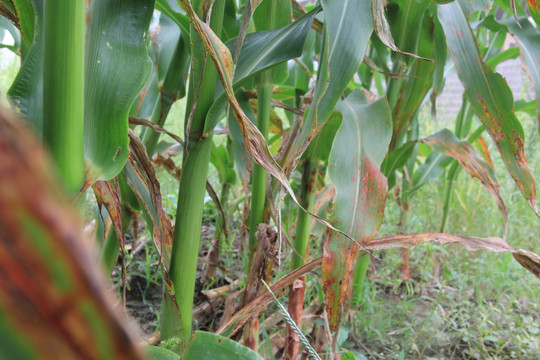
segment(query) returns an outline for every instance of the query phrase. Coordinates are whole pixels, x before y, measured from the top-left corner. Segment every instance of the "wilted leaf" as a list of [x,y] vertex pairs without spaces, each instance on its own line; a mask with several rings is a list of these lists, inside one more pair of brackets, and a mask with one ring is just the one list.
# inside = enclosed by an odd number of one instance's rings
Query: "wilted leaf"
[[[231,54],[229,50],[213,32],[210,28],[197,17],[190,4],[187,0],[181,0],[183,6],[192,21],[194,27],[203,45],[208,53],[211,57],[218,72],[219,77],[225,90],[232,112],[236,118],[247,147],[255,162],[260,165],[269,173],[279,181],[289,194],[295,203],[303,209],[299,203],[289,183],[286,175],[270,153],[267,142],[258,129],[250,120],[246,115],[235,97],[231,75],[233,70],[233,66]],[[350,236],[335,228],[323,219],[311,214],[317,220],[333,230],[337,231],[350,238]]]
[[[385,16],[385,8],[388,0],[371,0],[371,7],[373,22],[374,29],[377,35],[382,42],[393,51],[409,56],[429,61],[433,61],[430,59],[424,58],[409,52],[405,52],[399,49],[395,43],[388,23]],[[421,15],[415,18],[418,23],[422,17]],[[410,2],[410,3],[414,8],[414,3]]]
[[120,189],[117,181],[97,181],[92,187],[94,191],[99,210],[101,211],[101,206],[105,206],[110,217],[118,240],[121,248],[124,249],[124,230],[122,218],[122,212],[120,200]]
[[16,120],[6,114],[2,110],[0,114],[0,147],[2,151],[0,162],[0,356],[4,359],[130,359],[142,359],[128,330],[125,321],[113,307],[113,303],[106,291],[106,286],[92,252],[82,237],[83,229],[76,210],[59,187],[59,182],[52,172],[52,164],[41,147]]
[[[524,250],[516,251],[509,246],[503,239],[495,237],[483,238],[437,233],[421,233],[419,234],[404,234],[374,239],[369,242],[364,244],[365,250],[380,250],[394,248],[408,248],[429,242],[437,241],[443,243],[458,243],[464,245],[468,251],[486,250],[497,252],[511,252],[517,260],[528,270],[540,278],[540,257],[534,253]],[[215,332],[220,335],[231,336],[237,332],[253,315],[262,312],[274,300],[272,296],[269,292],[264,292],[240,310]],[[275,282],[271,287],[272,292],[279,298],[287,293],[290,285],[297,279],[317,269],[322,266],[323,258],[319,257],[302,266]]]
[[[243,43],[237,65],[234,74],[234,78],[233,85],[235,89],[247,79],[260,72],[279,63],[283,62],[301,55],[304,44],[315,16],[319,11],[319,9],[315,9],[292,23],[282,28],[276,30],[255,32],[247,35]],[[227,94],[224,92],[218,96],[208,112],[205,123],[205,133],[213,130],[220,118],[220,114],[225,110],[227,103]],[[238,39],[234,38],[226,43],[229,50],[233,50]]]
[[[221,325],[216,334],[230,337],[243,327],[246,322],[254,316],[262,312],[270,304],[274,301],[274,298],[270,292],[264,292],[240,310],[235,313],[226,323]],[[278,298],[289,292],[289,287],[294,281],[319,268],[322,264],[323,258],[319,257],[304,265],[294,270],[275,282],[271,287],[272,293]]]
[[163,209],[160,188],[154,169],[147,154],[143,144],[136,134],[131,130],[129,131],[130,143],[130,153],[128,158],[128,162],[123,170],[126,181],[146,211],[146,218],[148,223],[152,229],[152,236],[157,250],[161,257],[165,270],[168,268],[172,246],[173,233],[172,226],[170,219]]
[[452,133],[449,130],[445,129],[429,137],[420,140],[420,142],[427,144],[434,150],[446,156],[451,157],[457,160],[469,175],[479,179],[484,187],[489,191],[495,200],[504,220],[505,228],[507,223],[507,210],[499,191],[499,186],[493,169],[490,165],[480,158],[468,142],[459,139]]
[[514,258],[525,268],[539,278],[540,278],[540,257],[536,254],[526,250],[521,249],[518,251],[513,253]]
[[508,171],[535,212],[540,217],[536,204],[536,192],[534,179],[529,169],[524,150],[524,135],[522,127],[514,113],[513,95],[506,82],[501,75],[488,68],[483,61],[470,25],[459,2],[455,2],[450,4],[439,6],[439,16],[447,37],[449,51],[460,79],[465,88],[467,99],[498,147]]
[[458,243],[462,245],[469,251],[487,250],[495,252],[508,252],[512,253],[515,259],[525,268],[540,279],[540,257],[536,254],[526,250],[522,250],[516,251],[506,243],[506,241],[498,237],[481,238],[470,236],[463,236],[440,233],[419,233],[417,234],[408,234],[398,235],[375,239],[365,246],[370,250],[380,250],[394,248],[407,248],[428,242],[436,241],[444,244],[449,243]]

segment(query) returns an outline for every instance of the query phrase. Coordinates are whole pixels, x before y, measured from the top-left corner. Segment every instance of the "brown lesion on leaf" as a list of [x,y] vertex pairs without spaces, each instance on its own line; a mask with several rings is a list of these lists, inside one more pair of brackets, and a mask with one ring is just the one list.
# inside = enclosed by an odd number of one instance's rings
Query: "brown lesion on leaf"
[[519,167],[527,169],[528,167],[528,163],[524,153],[524,145],[523,140],[519,134],[514,130],[512,130],[512,136],[514,151],[514,156]]
[[540,6],[537,0],[527,0],[528,5],[530,8],[534,8],[535,10],[540,12]]

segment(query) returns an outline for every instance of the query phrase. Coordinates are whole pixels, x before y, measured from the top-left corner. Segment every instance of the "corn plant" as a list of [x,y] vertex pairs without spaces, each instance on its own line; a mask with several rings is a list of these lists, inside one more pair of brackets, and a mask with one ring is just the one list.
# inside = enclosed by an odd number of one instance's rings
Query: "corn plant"
[[[353,1],[235,0],[91,0],[0,0],[1,26],[11,34],[16,44],[8,47],[20,56],[21,68],[7,95],[17,119],[3,110],[0,115],[0,272],[0,357],[23,359],[45,358],[258,359],[259,320],[268,305],[289,291],[285,359],[297,359],[307,338],[298,335],[305,301],[305,274],[320,268],[329,330],[334,331],[331,352],[335,350],[343,312],[361,292],[370,254],[383,249],[406,248],[428,242],[459,243],[469,250],[508,252],[525,268],[540,278],[540,257],[526,250],[514,250],[506,240],[506,231],[482,238],[444,233],[452,201],[453,183],[462,170],[480,181],[500,211],[506,230],[509,210],[504,203],[487,146],[474,150],[489,135],[516,186],[538,216],[535,181],[524,152],[525,135],[515,111],[530,111],[540,120],[540,101],[516,103],[504,78],[494,70],[497,64],[520,55],[538,94],[540,90],[538,54],[540,17],[537,3],[529,0],[523,9],[512,1],[359,0]],[[94,235],[92,245],[101,248],[101,266],[109,276],[118,260],[125,271],[125,233],[138,213],[144,219],[159,258],[163,276],[163,301],[160,325],[162,346],[139,349],[124,319],[116,314],[82,231],[78,211],[92,187],[102,220],[113,225],[103,237]],[[205,196],[208,192],[219,210],[216,233],[208,258],[207,283],[215,276],[222,238],[231,235],[229,219],[241,217],[228,205],[231,190],[242,191],[250,217],[240,225],[248,230],[246,286],[239,304],[214,332],[193,331],[193,305]],[[433,116],[448,73],[456,72],[465,89],[454,129],[420,137],[420,108],[431,100]],[[443,216],[439,233],[407,233],[408,210],[416,192],[428,181],[445,180]],[[154,166],[163,165],[178,181],[176,214],[171,218],[165,211]],[[394,188],[401,209],[400,234],[378,238],[389,193]],[[163,129],[173,104],[186,96],[183,137]],[[310,254],[315,224],[323,229],[321,254]],[[211,163],[218,171],[222,196],[218,196],[207,178]],[[277,280],[274,268],[288,255],[292,270]],[[516,37],[520,48],[503,48],[508,33]],[[179,166],[165,154],[173,148],[183,156]],[[175,143],[163,152],[165,135]],[[26,123],[34,134],[30,136],[20,123]],[[310,353],[326,351],[308,345]]]

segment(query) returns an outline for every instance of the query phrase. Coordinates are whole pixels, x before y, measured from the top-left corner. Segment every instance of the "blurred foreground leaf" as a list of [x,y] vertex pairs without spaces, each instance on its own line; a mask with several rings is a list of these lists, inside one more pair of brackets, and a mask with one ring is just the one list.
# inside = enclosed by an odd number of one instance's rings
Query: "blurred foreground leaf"
[[0,110],[0,235],[0,359],[142,359],[120,313],[113,306],[112,298],[107,294],[105,282],[98,270],[99,266],[83,237],[82,225],[77,215],[77,211],[60,189],[58,178],[53,174],[50,160],[41,147],[13,117]]

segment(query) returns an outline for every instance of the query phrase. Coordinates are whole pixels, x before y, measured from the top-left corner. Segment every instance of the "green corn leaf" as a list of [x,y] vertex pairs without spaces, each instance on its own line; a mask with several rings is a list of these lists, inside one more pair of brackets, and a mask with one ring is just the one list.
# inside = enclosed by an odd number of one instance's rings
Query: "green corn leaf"
[[436,119],[436,99],[443,89],[444,85],[444,77],[445,67],[447,60],[447,49],[446,40],[443,29],[437,16],[434,20],[435,29],[434,30],[434,41],[435,45],[434,47],[433,56],[435,63],[435,67],[433,77],[433,84],[430,97],[432,108],[432,116]]
[[[242,183],[247,185],[252,168],[252,161],[239,125],[231,111],[228,118],[228,122],[229,128],[233,142],[233,149],[234,159],[239,176],[241,179]],[[243,91],[238,91],[236,96],[241,107],[248,118],[254,123],[256,118],[255,114],[249,100],[246,96]]]
[[[254,11],[253,18],[257,31],[276,29],[287,26],[291,22],[292,14],[291,1],[267,1],[262,2]],[[282,63],[283,64],[276,65],[272,71],[272,80],[273,84],[283,84],[288,76],[288,64]],[[270,13],[273,16],[269,16]]]
[[185,360],[213,360],[217,359],[224,360],[262,360],[262,358],[254,351],[228,338],[207,332],[200,331],[196,331],[182,359]]
[[146,360],[179,360],[181,359],[180,355],[177,354],[165,348],[153,346],[148,346],[150,347],[145,348]]
[[155,8],[173,20],[180,28],[182,32],[189,34],[190,25],[189,24],[189,18],[184,14],[182,12],[176,0],[155,0]]
[[[342,123],[336,135],[329,160],[328,170],[330,178],[336,189],[336,195],[333,212],[331,218],[334,225],[348,233],[361,244],[368,243],[376,235],[384,217],[384,210],[387,193],[387,180],[378,169],[386,154],[391,137],[391,117],[389,105],[384,98],[368,105],[360,92],[354,92],[338,104],[337,110],[341,111],[343,118]],[[333,330],[337,329],[343,305],[345,301],[351,274],[358,254],[361,247],[339,234],[332,234],[325,240],[322,279],[327,302],[327,309]]]
[[14,107],[22,116],[25,119],[32,124],[37,134],[41,136],[43,125],[43,33],[42,29],[43,25],[43,0],[33,0],[35,15],[35,22],[34,27],[36,31],[32,44],[21,66],[21,68],[8,92],[8,96]]
[[466,96],[475,112],[496,144],[508,171],[518,186],[525,198],[538,216],[540,216],[536,203],[536,192],[534,179],[529,169],[524,150],[524,135],[522,127],[514,113],[513,96],[506,82],[500,74],[494,72],[486,66],[477,47],[475,38],[467,20],[464,10],[459,3],[455,2],[450,4],[439,6],[439,16],[447,37],[449,52],[453,61],[460,79],[465,88]]
[[[128,112],[136,96],[144,85],[150,72],[151,62],[146,50],[146,35],[153,8],[147,0],[126,0],[115,2],[113,7],[105,0],[92,1],[88,14],[91,21],[87,24],[88,28],[86,48],[85,105],[85,157],[88,165],[87,180],[106,179],[113,178],[122,168],[127,158],[127,146]],[[31,48],[8,94],[13,104],[23,117],[32,123],[38,132],[42,133],[43,123],[43,31],[37,31]],[[36,28],[40,28],[43,21],[43,0],[34,0]]]
[[[433,78],[433,74],[435,67],[434,63],[423,60],[414,59],[414,63],[412,64],[406,77],[399,80],[399,96],[393,108],[393,124],[394,140],[406,129],[419,109],[432,85]],[[420,56],[427,57],[433,57],[434,48],[435,32],[434,20],[432,16],[426,15],[423,19],[423,23],[420,29],[417,52]]]
[[229,159],[229,154],[227,148],[223,145],[215,146],[217,145],[213,144],[212,149],[211,156],[210,160],[212,164],[217,169],[219,179],[222,184],[226,183],[230,184],[234,184],[236,177],[236,173],[233,169],[229,167],[230,162]]
[[395,149],[388,153],[386,157],[381,166],[381,170],[386,177],[390,177],[396,170],[401,168],[405,166],[407,162],[414,152],[415,144],[414,142],[407,142],[400,147]]
[[404,193],[403,196],[405,198],[410,198],[414,192],[427,183],[431,181],[438,181],[443,172],[445,168],[452,162],[452,159],[440,153],[432,152],[428,156],[423,164],[419,168],[415,170],[412,176],[412,188],[409,193]]
[[141,0],[125,0],[110,2],[106,0],[93,0],[90,6],[88,15],[90,19],[87,37],[85,109],[85,155],[87,162],[87,175],[88,179],[111,179],[120,172],[127,160],[129,140],[128,135],[128,117],[131,106],[137,95],[145,84],[151,71],[151,60],[147,52],[147,33],[153,10],[153,1]]

